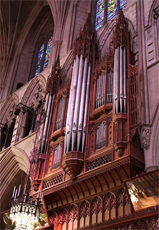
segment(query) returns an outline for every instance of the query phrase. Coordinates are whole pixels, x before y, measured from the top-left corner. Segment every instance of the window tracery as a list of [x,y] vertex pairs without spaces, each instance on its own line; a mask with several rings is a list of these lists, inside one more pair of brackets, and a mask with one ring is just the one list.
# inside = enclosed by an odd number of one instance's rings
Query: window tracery
[[127,4],[127,0],[110,0],[106,1],[102,0],[98,0],[96,6],[96,16],[95,27],[96,31],[104,25],[104,22],[112,20],[118,13],[120,9],[123,10],[125,10]]

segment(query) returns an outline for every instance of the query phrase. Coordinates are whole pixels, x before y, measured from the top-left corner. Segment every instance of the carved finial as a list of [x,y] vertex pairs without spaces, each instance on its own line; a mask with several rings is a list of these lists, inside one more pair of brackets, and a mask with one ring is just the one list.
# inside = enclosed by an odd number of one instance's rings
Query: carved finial
[[83,55],[83,57],[87,57],[89,63],[90,61],[91,63],[93,52],[93,48],[95,36],[94,35],[94,29],[91,22],[91,14],[89,13],[85,24],[84,25],[83,30],[80,29],[80,33],[78,38],[76,40],[74,44],[74,52],[73,57],[75,60],[76,55]]
[[127,45],[128,28],[128,23],[127,25],[126,19],[124,15],[122,10],[120,10],[120,12],[117,22],[114,34],[114,44],[115,48],[117,48],[119,44],[122,48]]
[[46,94],[49,92],[52,94],[54,93],[58,82],[59,82],[61,68],[60,67],[60,57],[59,55],[55,63],[55,64],[52,69],[52,73],[50,77],[48,78],[47,83],[45,95]]

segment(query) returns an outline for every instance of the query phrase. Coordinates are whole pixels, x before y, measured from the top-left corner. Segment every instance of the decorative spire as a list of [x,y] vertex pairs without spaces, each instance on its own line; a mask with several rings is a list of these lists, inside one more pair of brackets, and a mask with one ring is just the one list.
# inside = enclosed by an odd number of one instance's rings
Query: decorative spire
[[89,63],[90,62],[92,61],[93,51],[93,47],[95,38],[94,33],[95,35],[94,29],[91,22],[91,14],[89,13],[85,24],[84,25],[83,30],[80,29],[80,33],[78,38],[75,40],[74,47],[74,53],[73,58],[75,58],[77,54],[78,55],[82,54],[84,56],[82,57],[87,57]]
[[127,25],[126,19],[124,15],[122,10],[120,10],[120,12],[116,26],[116,28],[114,34],[114,46],[116,49],[119,44],[122,48],[127,45],[128,28],[128,23]]
[[54,94],[56,89],[57,84],[59,81],[61,69],[60,66],[60,58],[58,55],[58,57],[53,68],[52,69],[52,73],[50,77],[48,78],[47,83],[45,95],[46,94],[49,92],[51,93],[49,94]]

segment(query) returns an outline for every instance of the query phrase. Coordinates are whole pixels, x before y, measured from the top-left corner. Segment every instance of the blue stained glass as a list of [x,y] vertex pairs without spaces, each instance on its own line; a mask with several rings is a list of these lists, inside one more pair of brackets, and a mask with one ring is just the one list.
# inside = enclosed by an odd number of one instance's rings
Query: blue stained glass
[[43,70],[46,66],[47,67],[49,61],[51,49],[52,47],[52,41],[53,37],[51,37],[48,42],[47,45],[45,56],[45,62],[44,60]]
[[104,0],[99,0],[97,1],[96,12],[96,20],[95,27],[96,31],[101,27],[103,26],[104,22]]
[[38,54],[38,58],[36,67],[35,76],[40,73],[41,66],[41,62],[43,57],[44,51],[44,44],[41,45],[43,46],[41,46]]
[[120,9],[124,10],[125,9],[127,4],[127,0],[120,0]]
[[108,21],[115,17],[117,13],[117,0],[109,0],[108,3],[107,18]]

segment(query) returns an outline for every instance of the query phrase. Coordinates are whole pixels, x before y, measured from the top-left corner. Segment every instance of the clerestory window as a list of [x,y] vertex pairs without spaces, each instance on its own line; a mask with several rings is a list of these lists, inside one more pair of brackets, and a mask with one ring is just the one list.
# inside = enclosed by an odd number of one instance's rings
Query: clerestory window
[[38,54],[37,62],[36,65],[35,76],[39,74],[41,72],[48,66],[51,50],[52,46],[52,42],[53,38],[52,35],[48,40],[43,43],[40,48]]
[[119,13],[120,9],[124,10],[125,9],[127,4],[127,0],[98,0],[96,6],[96,18],[95,27],[96,31],[104,25],[104,24],[112,19]]

